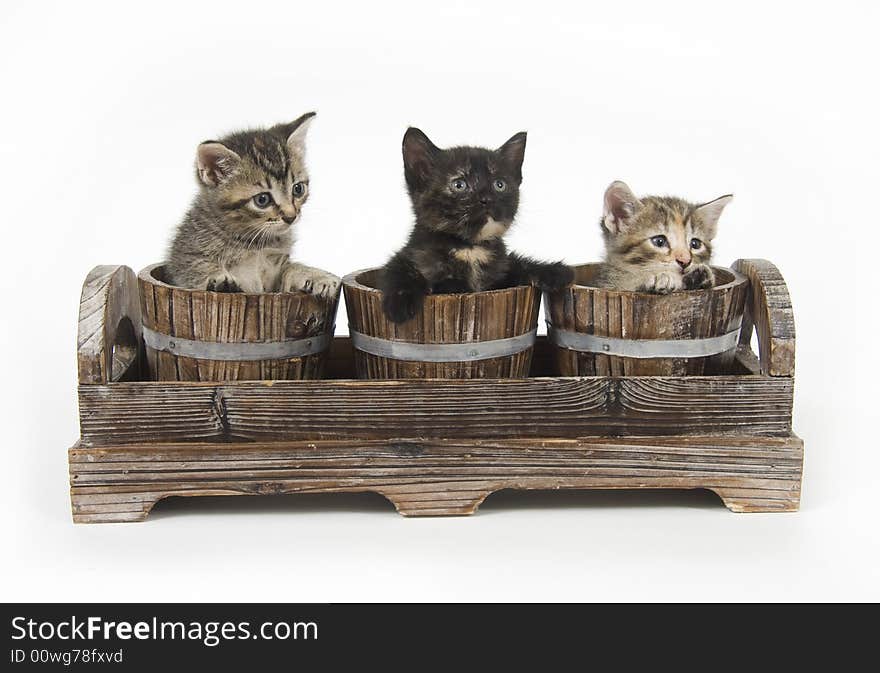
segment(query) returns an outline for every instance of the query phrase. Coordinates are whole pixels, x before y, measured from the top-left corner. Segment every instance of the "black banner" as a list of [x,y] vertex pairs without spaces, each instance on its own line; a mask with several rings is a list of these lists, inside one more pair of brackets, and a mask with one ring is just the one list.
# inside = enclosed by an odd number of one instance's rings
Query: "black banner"
[[[317,664],[323,670],[336,670],[343,662],[372,670],[396,662],[408,662],[412,668],[433,667],[442,660],[470,671],[476,655],[487,662],[536,662],[538,670],[572,661],[589,661],[601,654],[631,664],[642,655],[676,660],[686,648],[688,653],[711,647],[728,662],[749,660],[750,653],[761,652],[763,666],[775,659],[790,663],[791,648],[780,649],[780,630],[798,629],[799,643],[833,643],[835,630],[848,621],[844,606],[824,606],[810,611],[803,606],[515,605],[137,604],[7,604],[3,606],[5,642],[3,670],[13,671],[32,667],[134,670],[160,666],[173,670],[190,665],[218,670],[247,670],[287,662],[286,668]],[[877,612],[874,605],[872,617],[847,628],[849,643],[859,643],[859,632],[873,629]]]

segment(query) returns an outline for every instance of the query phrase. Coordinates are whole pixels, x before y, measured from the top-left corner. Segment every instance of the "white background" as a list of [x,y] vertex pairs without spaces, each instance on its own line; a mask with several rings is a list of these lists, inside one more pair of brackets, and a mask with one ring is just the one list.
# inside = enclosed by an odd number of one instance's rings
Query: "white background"
[[[0,10],[0,177],[3,253],[2,406],[2,600],[880,600],[876,363],[878,212],[878,3],[761,3],[551,2],[215,2],[203,4],[6,2]],[[127,264],[136,270],[163,257],[165,244],[195,189],[192,164],[196,143],[237,127],[289,120],[312,108],[319,112],[308,141],[313,193],[299,229],[298,259],[340,273],[382,262],[403,241],[411,222],[401,174],[400,140],[407,125],[419,125],[439,144],[499,144],[519,129],[529,131],[521,212],[510,243],[524,252],[578,263],[598,258],[601,195],[611,179],[626,179],[637,193],[674,193],[697,201],[736,193],[721,221],[716,260],[725,265],[740,257],[765,257],[777,263],[790,285],[798,329],[795,429],[807,444],[802,510],[795,514],[733,515],[709,492],[495,494],[471,518],[405,519],[375,495],[205,499],[160,504],[145,524],[73,526],[69,510],[66,450],[77,439],[75,339],[80,284],[93,264]]]

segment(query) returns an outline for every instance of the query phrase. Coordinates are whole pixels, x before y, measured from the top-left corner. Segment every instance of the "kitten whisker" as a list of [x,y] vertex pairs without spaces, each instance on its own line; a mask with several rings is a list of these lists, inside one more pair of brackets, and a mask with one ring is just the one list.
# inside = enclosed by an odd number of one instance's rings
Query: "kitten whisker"
[[248,250],[252,248],[252,247],[257,248],[261,247],[258,243],[259,238],[264,234],[271,225],[265,222],[265,224],[258,226],[253,236],[249,240],[247,244],[245,245],[244,250]]
[[243,249],[246,250],[250,249],[251,246],[260,232],[260,228],[256,228],[255,232],[253,234],[244,245]]
[[264,228],[259,241],[258,247],[262,249],[266,244],[268,240],[271,230],[271,224],[267,224]]

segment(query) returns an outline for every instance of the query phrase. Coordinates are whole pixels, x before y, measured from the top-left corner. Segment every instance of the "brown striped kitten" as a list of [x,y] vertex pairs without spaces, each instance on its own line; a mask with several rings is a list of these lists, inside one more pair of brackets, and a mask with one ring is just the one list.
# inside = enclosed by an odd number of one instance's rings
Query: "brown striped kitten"
[[638,199],[624,182],[616,181],[607,188],[601,227],[606,249],[605,258],[597,283],[600,287],[665,294],[680,290],[692,290],[712,287],[715,282],[714,274],[709,264],[712,253],[712,243],[717,231],[717,223],[723,209],[732,199],[732,195],[722,196],[712,201],[697,205],[675,197],[645,196]]
[[220,139],[203,142],[197,148],[196,171],[199,191],[171,242],[167,263],[168,282],[181,287],[222,292],[246,292],[250,293],[304,291],[324,297],[335,296],[341,280],[329,273],[289,260],[294,239],[293,228],[309,195],[309,178],[304,161],[306,132],[315,112],[309,112],[292,122],[265,129],[236,132]]

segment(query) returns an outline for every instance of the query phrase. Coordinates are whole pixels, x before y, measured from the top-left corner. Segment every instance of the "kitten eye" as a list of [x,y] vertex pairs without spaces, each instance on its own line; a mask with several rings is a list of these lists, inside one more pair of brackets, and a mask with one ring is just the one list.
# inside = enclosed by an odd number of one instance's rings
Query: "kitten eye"
[[293,195],[297,197],[303,196],[305,192],[305,184],[302,182],[298,182],[293,185]]
[[697,250],[701,248],[703,244],[701,240],[697,238],[693,238],[692,240],[691,238],[690,246],[693,250]]
[[507,186],[504,180],[499,178],[494,181],[493,185],[495,190],[499,192],[503,192]]
[[258,194],[253,197],[253,203],[259,208],[264,209],[270,206],[273,202],[271,194],[267,192],[263,192]]
[[451,186],[454,191],[462,192],[468,189],[468,183],[462,178],[456,178],[451,182]]
[[659,248],[665,247],[668,243],[667,238],[663,235],[656,235],[658,236],[653,236],[650,240],[653,245]]

